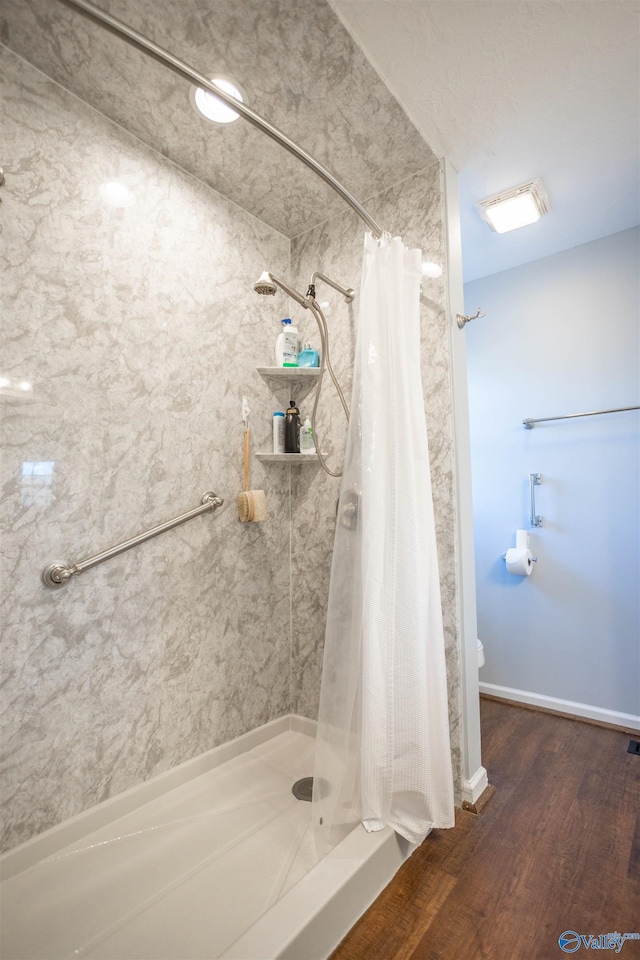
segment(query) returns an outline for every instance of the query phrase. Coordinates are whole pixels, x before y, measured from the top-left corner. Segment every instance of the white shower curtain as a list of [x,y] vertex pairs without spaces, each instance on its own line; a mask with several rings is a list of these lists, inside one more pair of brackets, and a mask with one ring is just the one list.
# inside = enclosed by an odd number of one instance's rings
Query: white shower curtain
[[361,820],[370,832],[388,825],[411,842],[421,842],[432,827],[453,827],[454,810],[443,630],[424,403],[420,370],[420,311],[421,253],[386,235],[379,241],[367,234],[365,241],[351,412],[332,563],[314,777],[313,815],[318,852],[322,856]]

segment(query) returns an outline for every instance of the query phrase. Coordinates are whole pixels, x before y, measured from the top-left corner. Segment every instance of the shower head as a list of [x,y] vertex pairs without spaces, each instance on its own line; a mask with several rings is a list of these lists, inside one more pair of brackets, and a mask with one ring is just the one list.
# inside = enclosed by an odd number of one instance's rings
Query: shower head
[[263,271],[258,280],[253,284],[253,288],[256,293],[260,295],[275,295],[277,288],[276,284],[273,281],[269,272]]
[[282,280],[267,271],[263,271],[258,280],[253,285],[254,291],[260,295],[274,295],[278,287],[305,309],[309,308],[304,296],[291,288]]

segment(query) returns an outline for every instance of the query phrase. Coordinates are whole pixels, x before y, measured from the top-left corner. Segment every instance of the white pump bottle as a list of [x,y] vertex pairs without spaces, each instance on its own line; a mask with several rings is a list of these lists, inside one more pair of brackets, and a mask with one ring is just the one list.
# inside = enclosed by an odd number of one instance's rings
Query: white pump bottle
[[276,365],[280,367],[298,367],[297,357],[299,352],[299,344],[298,331],[289,317],[282,320],[282,331],[277,339],[275,351],[276,357]]

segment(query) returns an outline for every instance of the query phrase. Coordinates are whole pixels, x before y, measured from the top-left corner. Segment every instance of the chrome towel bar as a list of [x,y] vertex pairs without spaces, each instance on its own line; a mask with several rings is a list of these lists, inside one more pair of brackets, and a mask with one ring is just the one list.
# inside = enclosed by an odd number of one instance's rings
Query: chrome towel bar
[[554,417],[549,417],[533,419],[529,418],[523,419],[522,423],[525,429],[533,429],[534,424],[544,422],[576,418],[606,414],[624,412],[628,411],[639,410],[640,406],[631,406],[627,407],[573,414]]
[[49,587],[58,588],[64,586],[73,576],[110,559],[144,542],[205,512],[218,509],[225,502],[213,492],[209,491],[202,496],[201,506],[197,507],[102,552],[74,564],[58,561],[47,566],[43,572],[42,577],[44,584]]

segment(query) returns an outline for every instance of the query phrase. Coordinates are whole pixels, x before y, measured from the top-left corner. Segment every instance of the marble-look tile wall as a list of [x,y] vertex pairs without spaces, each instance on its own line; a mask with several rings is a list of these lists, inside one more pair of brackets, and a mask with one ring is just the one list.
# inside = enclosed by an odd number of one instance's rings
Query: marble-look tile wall
[[[243,87],[247,104],[330,169],[356,197],[371,195],[427,166],[436,158],[325,0],[129,0],[101,0],[99,6],[200,71],[233,76]],[[290,238],[342,210],[342,200],[314,173],[248,123],[235,123],[211,136],[210,125],[189,108],[186,84],[165,68],[55,0],[1,0],[0,5],[0,35],[10,48],[151,146]]]
[[[242,483],[241,397],[246,394],[252,407],[253,449],[265,445],[274,401],[254,366],[270,362],[278,326],[275,303],[254,294],[250,286],[264,268],[288,275],[290,242],[170,163],[2,47],[1,56],[4,185],[0,210],[3,225],[1,402],[2,408],[3,638],[1,643],[3,846],[9,846],[121,790],[290,710],[289,476],[252,463],[251,486],[265,489],[271,519],[265,524],[239,524],[234,501]],[[56,560],[76,562],[198,505],[202,494],[211,488],[227,500],[222,510],[198,518],[77,577],[57,592],[43,586],[42,568]],[[114,206],[102,185],[114,181],[127,189],[132,206]]]
[[[234,501],[242,480],[241,396],[247,395],[252,408],[252,449],[270,445],[271,413],[289,400],[285,392],[273,397],[254,369],[271,363],[280,316],[296,317],[303,337],[319,343],[312,317],[283,296],[257,298],[250,286],[264,268],[288,277],[302,291],[312,270],[321,269],[345,285],[360,288],[363,224],[347,211],[291,242],[160,156],[9,52],[0,47],[6,183],[2,190],[4,350],[2,359],[4,632],[0,663],[4,677],[1,752],[4,811],[3,845],[9,847],[100,800],[292,709],[313,717],[317,711],[328,581],[338,485],[315,465],[274,467],[252,462],[251,486],[266,490],[270,518],[266,524],[239,524]],[[442,281],[423,281],[424,372],[445,620],[454,761],[459,772],[459,678],[454,610],[452,459],[448,337]],[[437,163],[368,201],[367,206],[386,229],[421,247],[426,257],[443,263],[441,192]],[[207,489],[215,489],[227,502],[215,515],[205,515],[82,575],[57,592],[43,587],[40,571],[53,560],[76,561],[195,506]],[[318,286],[319,299],[327,301],[334,364],[349,398],[357,304],[348,307],[331,288]],[[322,446],[338,466],[344,443],[345,418],[327,376],[321,402]],[[115,180],[130,196],[115,201],[102,186]]]
[[[447,661],[451,742],[457,798],[461,795],[460,740],[460,671],[456,614],[455,526],[450,344],[444,280],[446,273],[443,222],[441,173],[438,162],[367,201],[366,208],[387,231],[422,250],[423,258],[445,268],[442,279],[423,279],[421,301],[422,337],[422,372],[429,443]],[[315,718],[318,709],[326,608],[339,482],[318,469],[298,468],[293,470],[292,495],[292,574],[294,618],[292,628],[292,685],[293,710]],[[361,221],[350,210],[293,240],[291,274],[300,289],[313,271],[319,270],[345,286],[359,290],[364,231]],[[326,315],[330,332],[331,356],[339,379],[349,399],[351,391],[351,369],[358,313],[357,300],[349,305],[329,287],[318,284],[317,299],[327,301]],[[330,464],[339,468],[346,435],[346,422],[333,385],[326,376],[316,427],[323,435],[321,448],[331,451]],[[312,335],[318,341],[309,320],[304,320]]]

